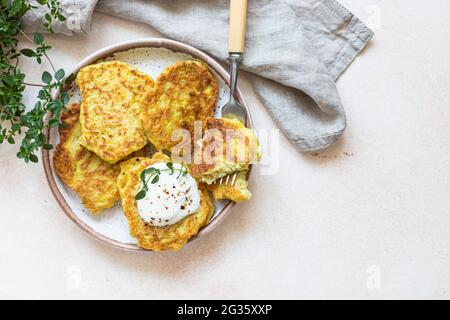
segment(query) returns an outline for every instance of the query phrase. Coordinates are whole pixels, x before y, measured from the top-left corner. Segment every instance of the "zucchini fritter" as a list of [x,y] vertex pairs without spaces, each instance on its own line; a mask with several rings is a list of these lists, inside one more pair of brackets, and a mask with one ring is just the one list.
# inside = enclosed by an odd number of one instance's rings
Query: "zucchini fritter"
[[195,178],[204,183],[211,184],[216,180],[220,178],[233,173],[242,171],[247,172],[250,164],[258,161],[261,157],[259,143],[253,130],[246,128],[238,119],[214,118],[209,118],[206,122],[206,129],[203,139],[199,141],[200,147],[195,151],[194,158],[194,162],[191,166],[192,174]]
[[120,199],[119,191],[116,185],[116,181],[121,169],[118,165],[112,165],[104,161],[96,155],[80,145],[79,140],[81,136],[81,127],[79,121],[79,104],[74,104],[68,107],[68,111],[62,114],[62,121],[66,123],[67,127],[60,127],[60,143],[57,147],[53,159],[56,172],[64,183],[78,193],[85,207],[93,214],[97,214],[104,209],[114,206]]
[[[93,214],[98,214],[103,210],[112,207],[121,199],[117,185],[117,178],[120,173],[120,166],[117,164],[113,165],[103,160],[94,153],[86,149],[80,145],[81,130],[81,126],[79,122],[79,116],[80,108],[79,104],[73,104],[67,107],[67,111],[62,113],[61,119],[67,126],[59,128],[60,137],[60,142],[56,148],[53,159],[55,170],[58,175],[64,183],[78,193],[84,206]],[[145,156],[148,150],[144,148],[132,154],[132,156]]]
[[82,136],[80,143],[89,150],[94,152],[104,160],[110,163],[116,163],[134,152],[143,148],[148,141],[141,123],[141,114],[143,110],[143,98],[153,89],[153,81],[149,76],[122,62],[116,61],[109,61],[87,66],[78,72],[76,82],[82,94],[82,100],[80,116],[80,120],[82,131]]
[[137,239],[139,246],[145,249],[157,251],[168,250],[178,250],[185,245],[190,238],[198,233],[199,229],[207,223],[214,210],[213,204],[209,195],[206,189],[200,187],[201,196],[200,203],[200,208],[198,212],[190,215],[175,224],[164,227],[151,226],[143,221],[139,214],[136,203],[135,197],[141,184],[140,179],[140,175],[143,170],[155,163],[162,162],[171,162],[170,158],[161,153],[157,153],[151,158],[133,158],[121,163],[121,172],[117,181],[125,215],[129,223],[130,230],[130,234]]
[[218,85],[215,78],[204,63],[196,61],[181,61],[165,69],[159,76],[157,80],[153,91],[147,96],[145,109],[143,119],[143,124],[149,140],[158,150],[170,150],[178,143],[177,139],[172,140],[172,134],[178,129],[187,129],[190,133],[191,140],[193,143],[194,129],[194,122],[197,120],[203,122],[209,117],[213,116],[214,109],[218,98]]
[[239,202],[246,201],[250,199],[252,195],[248,189],[248,182],[246,179],[246,171],[242,171],[238,173],[233,186],[224,184],[215,184],[207,185],[208,190],[212,192],[214,199],[219,200],[223,199],[227,199],[231,200],[235,202]]

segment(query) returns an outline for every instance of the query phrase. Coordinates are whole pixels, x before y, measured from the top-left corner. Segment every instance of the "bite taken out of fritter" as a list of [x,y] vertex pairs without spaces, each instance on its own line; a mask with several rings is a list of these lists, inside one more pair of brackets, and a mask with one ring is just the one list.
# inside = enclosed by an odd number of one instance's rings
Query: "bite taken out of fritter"
[[194,154],[194,161],[191,167],[192,175],[201,182],[211,184],[221,178],[236,172],[247,172],[251,163],[259,161],[261,157],[259,143],[255,134],[252,129],[246,128],[238,119],[214,118],[209,118],[206,122],[206,129],[203,138],[198,141],[198,147]]
[[76,78],[76,83],[80,90],[82,97],[82,102],[80,112],[80,119],[82,134],[80,143],[89,150],[94,152],[101,158],[110,163],[116,163],[134,152],[143,148],[148,142],[141,121],[143,109],[143,100],[152,89],[154,84],[151,77],[122,62],[116,61],[109,61],[87,66],[79,71]]
[[176,129],[184,129],[189,132],[192,145],[194,134],[194,122],[199,120],[202,125],[206,119],[213,116],[214,110],[218,97],[218,84],[216,79],[208,68],[204,63],[197,61],[181,61],[165,69],[159,76],[155,84],[154,90],[147,96],[145,109],[143,119],[143,124],[149,140],[158,150],[169,150],[180,142],[182,136],[178,139],[172,135],[177,135]]
[[[189,239],[197,234],[200,228],[207,224],[214,211],[214,206],[207,190],[202,185],[198,186],[196,181],[179,165],[171,163],[171,159],[159,151],[151,158],[132,158],[121,163],[121,172],[117,181],[119,188],[124,212],[129,224],[131,236],[136,238],[139,246],[145,249],[157,251],[168,250],[178,250],[186,244]],[[143,179],[149,183],[146,196],[138,197],[143,187]]]

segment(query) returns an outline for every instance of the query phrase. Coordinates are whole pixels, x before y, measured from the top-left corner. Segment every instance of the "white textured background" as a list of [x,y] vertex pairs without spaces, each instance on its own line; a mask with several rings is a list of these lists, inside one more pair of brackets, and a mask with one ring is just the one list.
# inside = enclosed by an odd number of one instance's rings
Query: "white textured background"
[[[15,158],[16,146],[0,146],[0,298],[450,298],[450,21],[450,2],[446,0],[421,1],[385,0],[340,0],[344,5],[376,31],[373,41],[337,83],[347,112],[349,126],[340,142],[327,151],[312,155],[301,155],[282,137],[280,143],[280,167],[277,175],[261,176],[257,168],[252,180],[253,201],[239,205],[216,231],[186,247],[179,253],[140,254],[117,251],[90,239],[64,215],[49,192],[41,165],[25,165]],[[50,36],[49,41],[54,47],[51,54],[55,63],[68,70],[80,59],[95,50],[118,41],[155,35],[155,31],[146,26],[96,14],[91,35],[84,37]],[[273,123],[243,78],[241,83],[247,93],[257,128],[275,128]],[[30,81],[39,79],[42,70],[25,67]]]

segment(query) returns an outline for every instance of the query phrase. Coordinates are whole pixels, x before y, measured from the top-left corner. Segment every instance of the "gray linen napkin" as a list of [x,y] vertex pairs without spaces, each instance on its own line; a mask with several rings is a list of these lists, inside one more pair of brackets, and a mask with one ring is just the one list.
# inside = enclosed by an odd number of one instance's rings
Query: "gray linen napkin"
[[[336,141],[346,127],[345,113],[335,83],[337,79],[369,41],[373,34],[364,24],[334,0],[250,0],[249,5],[246,50],[242,67],[256,76],[251,77],[253,86],[273,118],[284,133],[300,151],[310,151],[324,148]],[[147,23],[170,38],[190,44],[224,61],[227,57],[228,8],[229,0],[193,0],[189,1],[173,0],[134,0],[130,1],[114,0],[62,0],[63,8],[67,9],[68,22],[55,25],[55,31],[67,34],[89,32],[92,13],[94,9],[127,19]],[[41,13],[26,16],[24,21],[28,31],[37,31],[42,18]]]

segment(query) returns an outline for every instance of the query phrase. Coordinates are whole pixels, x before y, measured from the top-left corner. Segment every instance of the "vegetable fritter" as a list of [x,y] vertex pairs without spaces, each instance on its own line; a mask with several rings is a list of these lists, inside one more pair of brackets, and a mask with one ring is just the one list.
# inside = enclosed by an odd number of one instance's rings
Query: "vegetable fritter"
[[228,184],[220,184],[216,183],[216,184],[207,185],[208,190],[211,191],[213,196],[215,200],[219,200],[226,199],[231,200],[235,202],[239,202],[246,201],[250,199],[252,195],[248,189],[248,182],[246,179],[246,171],[242,171],[237,174],[234,185]]
[[109,61],[88,66],[80,70],[77,75],[76,83],[82,93],[82,101],[80,115],[80,120],[82,131],[82,136],[80,143],[89,150],[94,152],[104,160],[110,163],[116,163],[134,152],[143,148],[148,142],[141,121],[143,109],[143,101],[145,97],[153,88],[153,81],[149,76],[122,62],[116,61]]
[[67,112],[62,113],[62,120],[66,123],[67,127],[60,127],[60,144],[58,145],[54,154],[54,165],[56,172],[65,184],[77,192],[81,198],[83,204],[91,213],[96,214],[107,208],[114,206],[116,202],[120,200],[120,196],[115,183],[120,172],[120,167],[117,165],[112,165],[104,161],[96,155],[80,145],[79,140],[81,136],[81,127],[79,121],[79,105],[75,104],[69,107]]
[[[84,206],[93,214],[98,214],[103,210],[114,206],[120,199],[119,191],[116,182],[120,172],[120,166],[109,164],[92,152],[81,146],[79,141],[81,136],[81,127],[79,121],[79,112],[80,106],[77,104],[73,104],[67,107],[67,112],[63,112],[61,117],[66,126],[59,129],[60,137],[60,142],[56,148],[53,159],[55,170],[58,175],[64,183],[78,193]],[[144,149],[133,154],[135,156],[146,156],[146,150]]]
[[[191,143],[193,143],[194,131],[194,122],[199,120],[202,125],[206,119],[213,116],[214,110],[218,97],[218,84],[216,79],[204,63],[197,61],[181,61],[165,69],[159,76],[157,80],[153,91],[147,96],[143,122],[144,127],[149,140],[158,150],[169,150],[180,142],[180,137],[177,137],[177,129],[185,129],[190,133]],[[172,139],[174,133],[176,136]]]
[[206,122],[206,129],[203,139],[199,141],[200,148],[197,149],[194,155],[194,162],[191,166],[192,174],[195,178],[204,183],[211,184],[218,179],[235,172],[248,171],[250,164],[258,161],[261,157],[259,143],[253,130],[246,128],[238,119],[214,118],[209,118]]
[[161,153],[157,153],[151,158],[133,158],[121,163],[121,172],[117,182],[118,184],[124,212],[129,224],[131,236],[136,238],[139,246],[145,249],[157,251],[168,250],[178,250],[186,244],[189,239],[197,234],[200,228],[204,226],[208,221],[214,210],[213,204],[208,192],[204,187],[200,186],[200,208],[198,212],[189,215],[182,220],[174,224],[163,227],[159,227],[148,224],[141,218],[138,211],[135,197],[140,187],[140,176],[143,170],[152,165],[159,162],[170,162],[172,159]]

